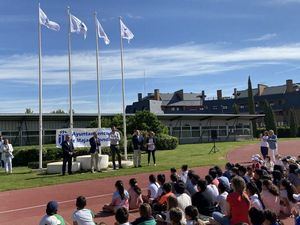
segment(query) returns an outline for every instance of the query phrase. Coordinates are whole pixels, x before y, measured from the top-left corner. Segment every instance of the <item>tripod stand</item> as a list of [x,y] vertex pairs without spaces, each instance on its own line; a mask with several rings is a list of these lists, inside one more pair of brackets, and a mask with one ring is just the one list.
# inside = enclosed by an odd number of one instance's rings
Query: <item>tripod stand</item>
[[210,151],[209,154],[211,153],[215,153],[219,151],[218,147],[216,145],[216,141],[217,140],[213,139],[213,146]]

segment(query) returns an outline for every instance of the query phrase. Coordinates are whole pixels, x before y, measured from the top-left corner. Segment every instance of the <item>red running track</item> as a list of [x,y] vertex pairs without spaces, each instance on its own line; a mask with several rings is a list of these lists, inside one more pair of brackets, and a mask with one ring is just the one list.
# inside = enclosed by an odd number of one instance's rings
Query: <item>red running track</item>
[[[0,192],[0,225],[13,225],[18,224],[31,225],[35,225],[39,223],[40,219],[45,213],[45,206],[48,201],[55,200],[59,202],[59,212],[65,219],[68,224],[72,224],[71,215],[75,208],[75,200],[77,196],[82,195],[87,197],[88,201],[87,208],[91,209],[95,212],[99,211],[105,203],[109,203],[111,199],[111,195],[114,190],[114,184],[116,180],[121,179],[128,186],[129,179],[133,177],[132,175],[128,176],[99,179],[100,180],[83,181],[75,183],[65,184],[43,187],[12,191]],[[249,145],[232,151],[226,156],[230,162],[242,162],[249,161],[251,155],[259,152],[259,145]],[[299,153],[300,141],[294,140],[280,143],[279,146],[279,153],[284,154],[298,155]],[[134,176],[138,181],[140,186],[144,188],[147,187],[149,173],[145,174],[138,174]],[[115,220],[113,216],[96,218],[96,222],[104,221],[109,225],[113,225]],[[209,167],[201,167],[199,168],[192,168],[200,175],[206,175]],[[133,212],[130,216],[130,220],[132,220],[139,215]],[[293,224],[293,220],[290,219],[283,221],[287,224]],[[162,171],[166,174],[170,173],[167,171]]]

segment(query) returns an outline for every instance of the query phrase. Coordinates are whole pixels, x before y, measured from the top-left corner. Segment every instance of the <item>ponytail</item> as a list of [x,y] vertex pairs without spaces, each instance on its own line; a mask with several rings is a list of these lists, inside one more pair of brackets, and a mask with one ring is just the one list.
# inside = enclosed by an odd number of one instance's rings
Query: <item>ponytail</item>
[[120,180],[118,180],[115,185],[115,186],[117,189],[120,195],[122,200],[125,199],[125,190],[123,184],[124,183]]

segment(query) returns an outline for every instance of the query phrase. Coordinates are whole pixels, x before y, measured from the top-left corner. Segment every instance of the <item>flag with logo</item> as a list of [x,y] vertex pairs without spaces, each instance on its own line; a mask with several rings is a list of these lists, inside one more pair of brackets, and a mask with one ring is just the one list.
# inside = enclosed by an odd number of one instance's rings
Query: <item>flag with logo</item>
[[40,8],[39,9],[39,23],[42,25],[46,26],[46,27],[55,31],[59,31],[60,29],[60,25],[57,23],[49,20],[47,16],[44,11]]
[[130,30],[123,22],[120,18],[120,25],[121,33],[121,37],[128,40],[128,42],[129,44],[130,40],[134,38],[134,35]]
[[84,35],[84,39],[86,39],[87,31],[88,30],[86,25],[79,19],[73,15],[71,13],[70,16],[70,29],[71,33],[83,34]]

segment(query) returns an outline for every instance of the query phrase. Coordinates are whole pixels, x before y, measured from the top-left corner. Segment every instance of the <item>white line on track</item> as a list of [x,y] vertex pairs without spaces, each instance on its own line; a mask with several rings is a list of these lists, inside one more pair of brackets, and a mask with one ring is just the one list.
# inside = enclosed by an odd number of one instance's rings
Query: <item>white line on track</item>
[[[15,209],[3,211],[0,211],[0,214],[12,213],[15,212],[28,210],[33,209],[44,207],[46,206],[46,202],[45,204],[32,206],[28,207],[26,207]],[[92,199],[106,197],[108,196],[112,196],[112,193],[107,194],[97,195],[86,197],[86,199]],[[58,204],[65,204],[70,202],[74,202],[75,199],[70,199],[72,200],[59,201]],[[147,188],[142,188],[142,190],[144,190]]]

